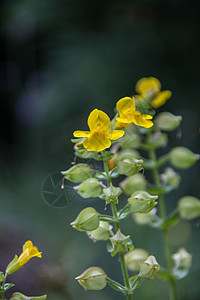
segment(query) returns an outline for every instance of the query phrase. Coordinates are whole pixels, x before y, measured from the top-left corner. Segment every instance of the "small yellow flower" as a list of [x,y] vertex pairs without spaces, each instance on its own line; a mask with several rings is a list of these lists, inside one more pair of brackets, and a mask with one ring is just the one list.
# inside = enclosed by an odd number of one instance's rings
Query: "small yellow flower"
[[94,151],[99,152],[111,146],[111,140],[116,140],[120,138],[124,135],[124,131],[120,130],[110,130],[110,126],[111,124],[110,119],[107,115],[107,114],[100,110],[96,109],[94,109],[90,114],[88,118],[88,124],[90,131],[76,131],[72,134],[76,137],[83,137],[87,138],[83,141],[83,146],[89,151]]
[[123,128],[128,126],[134,123],[134,124],[147,128],[149,128],[153,126],[153,122],[151,121],[152,117],[151,115],[145,115],[147,114],[142,115],[141,112],[137,111],[136,110],[135,106],[135,102],[134,98],[128,97],[124,97],[117,102],[116,106],[120,116],[115,120],[117,120],[116,125],[119,128]]
[[166,101],[170,98],[172,94],[171,91],[167,90],[165,91],[161,91],[161,84],[159,80],[153,77],[147,77],[149,78],[144,77],[137,82],[135,88],[138,95],[136,96],[138,100],[145,98],[146,100],[151,102],[151,105],[155,108],[157,108],[165,104]]
[[33,244],[30,240],[26,242],[25,243],[23,246],[23,251],[17,260],[17,262],[18,262],[20,266],[22,266],[28,262],[31,258],[36,256],[37,257],[41,258],[42,257],[41,254],[43,252],[39,252],[37,248],[38,247],[33,246]]

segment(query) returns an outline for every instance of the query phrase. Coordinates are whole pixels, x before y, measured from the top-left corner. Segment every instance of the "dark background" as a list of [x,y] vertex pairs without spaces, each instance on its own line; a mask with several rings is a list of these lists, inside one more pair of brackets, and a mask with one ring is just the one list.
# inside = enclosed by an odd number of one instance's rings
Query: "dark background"
[[[113,109],[117,100],[126,95],[133,95],[136,81],[142,77],[153,76],[161,81],[163,89],[170,89],[174,95],[160,111],[167,111],[184,116],[181,127],[182,135],[179,140],[174,133],[170,134],[171,142],[170,146],[183,145],[198,153],[199,149],[199,75],[200,61],[199,18],[198,1],[162,0],[99,1],[81,0],[70,1],[54,0],[45,1],[33,0],[7,0],[2,3],[0,9],[1,17],[0,102],[1,108],[0,145],[1,149],[0,160],[1,165],[0,178],[1,202],[0,209],[0,263],[2,271],[15,254],[20,254],[22,245],[27,239],[31,239],[43,253],[43,260],[34,259],[21,270],[9,277],[17,284],[15,289],[29,295],[33,294],[48,293],[48,299],[100,299],[109,300],[113,298],[122,299],[120,295],[108,288],[99,292],[86,292],[72,279],[86,268],[93,265],[102,266],[112,278],[121,280],[118,261],[114,258],[111,263],[103,242],[93,244],[84,234],[74,231],[69,224],[84,206],[93,205],[102,212],[105,204],[99,200],[90,200],[84,201],[71,195],[72,204],[59,209],[47,204],[42,197],[41,191],[45,178],[51,174],[69,168],[73,158],[72,131],[79,129],[87,129],[86,120],[89,112],[96,108],[101,109],[113,117]],[[199,219],[189,223],[182,221],[171,233],[172,249],[175,253],[180,246],[184,246],[193,256],[193,266],[189,277],[178,282],[178,292],[181,300],[199,300]],[[161,264],[164,264],[164,253],[159,233],[152,229],[137,226],[130,220],[125,229],[125,233],[133,232],[133,240],[136,247],[143,247],[156,256]],[[168,208],[175,207],[177,200],[185,194],[199,197],[199,164],[188,170],[181,171],[182,179],[180,190],[168,195]],[[137,299],[158,299],[162,293],[163,300],[168,298],[166,284],[157,280],[146,283],[136,294]]]

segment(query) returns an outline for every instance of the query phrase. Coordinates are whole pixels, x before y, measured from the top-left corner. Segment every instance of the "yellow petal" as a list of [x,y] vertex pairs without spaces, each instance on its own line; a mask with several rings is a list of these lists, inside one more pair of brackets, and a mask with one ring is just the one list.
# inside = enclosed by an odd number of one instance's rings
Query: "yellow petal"
[[73,133],[74,137],[88,137],[90,133],[89,131],[76,131]]
[[35,257],[36,256],[40,258],[42,257],[41,253],[43,252],[39,252],[37,248],[37,247],[34,246],[31,250],[31,252],[29,253],[31,257]]
[[124,128],[132,124],[133,122],[132,121],[130,122],[127,120],[119,118],[117,118],[117,121],[115,125],[117,126],[115,127],[122,129],[120,128]]
[[23,249],[23,253],[26,249],[31,250],[32,246],[33,248],[33,243],[29,240],[25,242],[22,249]]
[[165,104],[166,102],[172,95],[171,91],[167,90],[163,91],[159,92],[159,93],[156,98],[151,102],[153,103],[151,103],[154,108],[157,108]]
[[110,147],[111,146],[111,142],[106,133],[105,132],[101,132],[95,131],[97,132],[94,132],[87,138],[83,141],[83,146],[89,151],[94,151],[99,152],[104,150],[105,149]]
[[149,78],[143,77],[145,78],[141,78],[136,84],[135,89],[138,94],[144,95],[149,92],[151,91],[151,92],[155,93],[159,92],[161,88],[161,84],[159,80],[153,77],[147,77]]
[[145,128],[149,128],[153,126],[153,122],[151,120],[153,117],[150,115],[145,115],[147,114],[142,115],[141,112],[137,111],[136,110],[133,122],[137,125]]
[[128,111],[135,111],[135,103],[134,98],[129,97],[125,97],[121,99],[117,102],[116,107],[120,115],[120,117],[121,117],[125,118],[127,110]]
[[112,140],[116,140],[120,138],[124,135],[124,131],[120,130],[111,130],[110,133],[110,139]]
[[109,131],[110,125],[110,119],[107,114],[100,110],[96,109],[94,109],[90,114],[88,118],[88,125],[90,129],[90,131],[95,130],[104,130],[108,129]]

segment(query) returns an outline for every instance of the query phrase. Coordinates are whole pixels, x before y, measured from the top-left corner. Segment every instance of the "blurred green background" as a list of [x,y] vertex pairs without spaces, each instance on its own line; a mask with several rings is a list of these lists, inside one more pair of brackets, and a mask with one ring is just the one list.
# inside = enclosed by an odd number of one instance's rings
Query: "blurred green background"
[[[142,77],[153,76],[160,79],[163,89],[170,89],[174,95],[160,111],[167,111],[184,116],[181,127],[182,135],[178,140],[176,133],[170,134],[171,142],[170,146],[183,145],[198,153],[199,149],[199,77],[200,60],[199,19],[198,1],[188,0],[126,0],[122,1],[60,0],[41,1],[37,0],[6,0],[1,5],[1,55],[0,64],[1,124],[0,189],[1,193],[0,218],[0,265],[2,271],[15,254],[20,254],[22,244],[30,238],[44,254],[42,260],[34,259],[21,270],[9,277],[17,285],[11,291],[19,291],[29,295],[47,293],[49,300],[104,299],[122,299],[121,295],[109,288],[99,292],[85,292],[73,278],[91,265],[101,266],[113,279],[122,280],[117,258],[110,259],[110,255],[105,250],[105,244],[101,242],[94,244],[83,234],[72,229],[69,224],[82,208],[92,204],[102,213],[104,208],[104,202],[96,199],[84,201],[71,194],[71,203],[61,208],[56,208],[46,203],[42,198],[41,191],[45,178],[50,175],[70,167],[73,157],[73,146],[70,140],[74,130],[87,128],[86,121],[89,112],[96,108],[102,109],[113,117],[113,109],[117,100],[126,95],[133,95],[136,81]],[[198,300],[200,292],[199,285],[200,260],[199,251],[200,219],[189,223],[181,221],[171,232],[171,239],[173,254],[181,245],[193,254],[193,264],[190,276],[177,283],[180,300]],[[164,252],[160,235],[157,231],[146,227],[138,227],[130,219],[124,226],[124,233],[132,233],[133,242],[138,247],[144,247],[164,265]],[[182,177],[181,188],[168,196],[168,209],[174,208],[178,199],[185,194],[199,197],[199,164],[188,170],[180,172]],[[162,300],[168,300],[167,284],[156,280],[152,282],[146,281],[144,286],[136,292],[135,299],[158,299],[162,293]]]

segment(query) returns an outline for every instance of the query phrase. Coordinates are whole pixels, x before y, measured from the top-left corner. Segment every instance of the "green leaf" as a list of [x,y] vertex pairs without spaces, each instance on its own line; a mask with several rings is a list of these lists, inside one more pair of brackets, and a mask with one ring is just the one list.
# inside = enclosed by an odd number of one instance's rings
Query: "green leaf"
[[47,295],[38,296],[34,297],[36,296],[26,296],[18,292],[14,293],[10,299],[11,300],[45,300],[47,297]]
[[178,223],[179,219],[179,217],[177,213],[173,215],[162,223],[160,226],[161,229],[169,228],[174,226]]
[[96,172],[94,176],[96,178],[102,180],[106,180],[107,178],[107,176],[105,172],[95,171]]
[[4,286],[4,291],[7,291],[8,290],[14,286],[16,285],[12,283],[6,283]]
[[1,283],[4,279],[4,273],[2,272],[0,272],[0,281]]
[[99,161],[104,160],[109,160],[115,155],[109,151],[105,151],[101,153],[97,153],[99,154],[94,158]]

